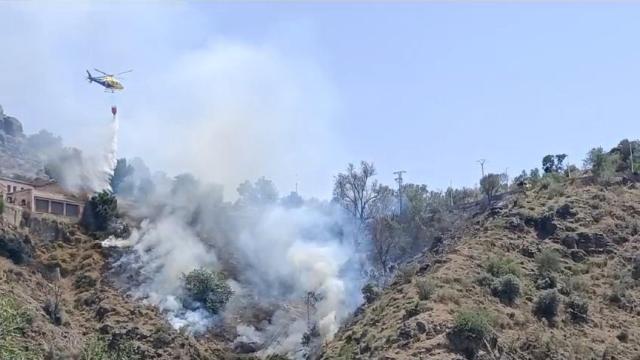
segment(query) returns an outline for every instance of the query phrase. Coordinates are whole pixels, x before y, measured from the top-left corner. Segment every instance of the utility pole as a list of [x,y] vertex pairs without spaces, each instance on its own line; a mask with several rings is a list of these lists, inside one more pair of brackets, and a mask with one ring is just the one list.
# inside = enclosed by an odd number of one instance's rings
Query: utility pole
[[484,164],[486,163],[486,159],[480,159],[476,161],[479,163],[480,163],[482,175],[482,177],[483,179],[485,175],[484,170]]
[[392,173],[398,176],[394,179],[398,184],[398,190],[399,206],[399,210],[400,214],[402,213],[402,209],[403,197],[402,192],[403,180],[402,175],[407,172],[403,170],[399,170]]
[[450,197],[450,205],[452,208],[454,204],[453,203],[453,193],[452,180],[450,180],[450,185],[449,189]]

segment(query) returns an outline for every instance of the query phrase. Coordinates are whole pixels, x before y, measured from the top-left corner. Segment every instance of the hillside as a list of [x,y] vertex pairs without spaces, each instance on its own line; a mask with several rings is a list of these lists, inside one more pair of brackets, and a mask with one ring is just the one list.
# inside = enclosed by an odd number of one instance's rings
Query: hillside
[[145,305],[115,289],[106,276],[108,254],[101,247],[99,241],[84,234],[81,228],[53,221],[34,222],[19,230],[3,221],[0,216],[0,333],[2,337],[0,344],[0,359],[145,359],[149,358],[168,359],[225,359],[226,353],[216,340],[201,338],[196,340],[191,336],[174,330],[156,308]]
[[[487,359],[640,359],[640,228],[640,190],[637,183],[604,186],[591,184],[589,179],[573,179],[559,186],[541,187],[509,197],[485,213],[478,213],[456,237],[444,242],[450,246],[443,254],[420,258],[400,271],[392,284],[373,302],[362,307],[327,346],[322,359],[460,359],[465,357]],[[543,293],[547,301],[535,305]]]

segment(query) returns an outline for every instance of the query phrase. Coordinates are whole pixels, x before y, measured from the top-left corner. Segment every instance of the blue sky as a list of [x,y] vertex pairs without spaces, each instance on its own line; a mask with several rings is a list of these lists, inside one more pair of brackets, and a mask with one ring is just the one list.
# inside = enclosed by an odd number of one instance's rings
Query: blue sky
[[[384,182],[391,183],[393,170],[407,170],[406,181],[425,183],[435,189],[477,183],[480,172],[476,159],[486,158],[488,172],[509,170],[510,176],[540,164],[543,154],[567,152],[570,162],[580,164],[591,146],[611,147],[624,137],[637,138],[640,115],[640,49],[636,43],[640,30],[640,4],[624,3],[390,3],[221,3],[143,2],[134,4],[66,2],[45,6],[1,2],[0,21],[13,31],[0,38],[1,51],[0,102],[8,113],[20,118],[30,133],[44,127],[61,135],[71,144],[91,149],[93,132],[108,120],[108,105],[116,102],[121,110],[120,156],[141,156],[154,168],[171,172],[192,171],[210,181],[221,182],[231,189],[243,178],[264,175],[273,179],[283,193],[293,188],[296,178],[304,195],[328,197],[332,176],[348,162],[374,161]],[[116,71],[136,69],[125,78],[125,92],[113,97],[84,82],[84,69],[93,67]]]

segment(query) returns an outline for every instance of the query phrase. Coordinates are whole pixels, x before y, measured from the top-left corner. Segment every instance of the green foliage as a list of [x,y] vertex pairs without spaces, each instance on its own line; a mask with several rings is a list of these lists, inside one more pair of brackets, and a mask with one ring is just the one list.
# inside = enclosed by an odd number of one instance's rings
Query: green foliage
[[505,256],[506,257],[493,257],[489,259],[485,266],[486,271],[494,277],[501,277],[510,274],[520,277],[520,268],[513,258]]
[[0,198],[0,215],[2,215],[4,211],[4,200],[1,196]]
[[537,269],[540,274],[545,274],[558,272],[562,269],[561,264],[561,259],[560,255],[557,251],[548,248],[544,250],[535,256],[535,261],[537,265]]
[[454,325],[447,335],[450,344],[454,350],[461,352],[469,359],[473,359],[481,348],[487,343],[491,343],[495,335],[492,327],[493,319],[486,310],[463,310],[456,314],[454,321]]
[[568,314],[570,319],[575,323],[583,323],[588,321],[588,313],[589,305],[587,301],[581,297],[573,296],[566,303],[566,310]]
[[416,282],[416,286],[418,293],[418,298],[421,300],[428,300],[432,297],[436,290],[436,286],[435,285],[432,281],[426,280],[423,279]]
[[32,319],[31,315],[12,298],[4,295],[0,295],[0,359],[35,359],[40,358],[32,350],[24,346],[19,339],[24,333],[30,325]]
[[511,274],[507,274],[495,280],[491,287],[492,294],[498,298],[504,303],[509,305],[514,303],[517,298],[521,295],[521,283],[519,279],[515,275]]
[[502,177],[498,174],[486,174],[480,181],[480,187],[482,191],[487,197],[491,201],[493,197],[499,190],[502,182]]
[[194,300],[204,305],[207,310],[216,315],[226,304],[233,294],[233,292],[221,273],[201,268],[193,270],[188,275],[183,275],[184,285],[188,295]]
[[379,295],[379,290],[371,283],[366,283],[361,290],[362,293],[366,303],[369,304],[373,303],[377,298]]
[[93,195],[86,205],[82,221],[83,225],[90,231],[104,231],[107,229],[108,225],[117,215],[117,199],[113,194],[105,190],[102,191]]
[[566,154],[557,154],[555,155],[546,155],[542,160],[542,168],[545,173],[553,173],[551,172],[559,173],[563,171],[564,167],[563,163],[567,156]]
[[597,179],[605,182],[610,180],[615,175],[620,159],[619,154],[613,153],[607,153],[600,147],[594,148],[587,154],[587,157],[584,161],[585,167],[590,168],[593,174]]
[[88,339],[88,340],[84,345],[80,353],[80,360],[136,360],[141,358],[136,352],[133,342],[129,340],[110,344],[102,337],[95,336]]
[[557,315],[560,303],[560,296],[555,289],[551,289],[543,292],[538,296],[534,303],[534,307],[533,312],[537,317],[546,319],[551,323]]
[[479,338],[486,338],[492,331],[492,318],[487,311],[481,310],[463,310],[456,314],[454,321],[454,330],[461,331]]

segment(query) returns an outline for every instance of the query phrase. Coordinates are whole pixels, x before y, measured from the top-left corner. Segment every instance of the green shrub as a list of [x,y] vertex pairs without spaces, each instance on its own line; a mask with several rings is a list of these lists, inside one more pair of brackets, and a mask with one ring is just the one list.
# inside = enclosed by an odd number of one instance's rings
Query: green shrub
[[492,318],[485,310],[463,310],[456,315],[454,319],[454,326],[447,334],[447,339],[454,350],[461,352],[468,358],[474,358],[480,349],[487,343],[492,344],[495,337],[492,327]]
[[31,315],[12,298],[4,295],[0,295],[0,359],[35,359],[39,358],[35,352],[25,347],[19,339],[31,324],[32,319]]
[[533,311],[536,316],[540,318],[544,318],[551,322],[554,320],[558,313],[558,309],[560,304],[560,296],[556,290],[552,289],[553,290],[547,290],[541,293],[535,301]]
[[506,304],[513,304],[517,298],[521,295],[521,284],[519,279],[515,275],[511,274],[508,274],[498,279],[495,280],[491,287],[491,291],[494,296],[500,299],[500,301]]
[[105,190],[101,192],[94,194],[86,204],[82,217],[81,223],[88,231],[105,231],[110,223],[117,215],[117,199],[113,194]]
[[588,302],[584,299],[576,296],[572,296],[566,303],[566,310],[571,320],[576,323],[582,323],[587,322],[588,318],[588,309],[589,307]]
[[106,339],[102,337],[95,336],[88,339],[88,340],[84,345],[80,353],[80,360],[136,360],[141,358],[136,352],[135,347],[133,342],[129,340],[124,340],[108,343]]
[[361,289],[364,299],[367,304],[371,304],[372,303],[376,300],[379,295],[379,291],[372,283],[368,283]]
[[490,274],[495,277],[501,277],[505,275],[511,274],[517,277],[521,276],[520,275],[520,269],[518,265],[513,258],[507,257],[494,257],[490,258],[485,266],[486,271]]
[[536,280],[535,285],[536,289],[541,290],[553,289],[557,288],[558,282],[556,275],[548,272],[538,273],[536,276]]
[[196,301],[204,305],[207,310],[216,315],[226,304],[233,294],[233,292],[221,273],[212,271],[205,269],[195,269],[188,274],[183,276],[186,291],[192,300]]
[[560,254],[556,251],[552,249],[545,249],[535,257],[535,261],[537,265],[537,269],[540,274],[545,274],[549,273],[558,272],[561,270],[561,261]]
[[108,360],[109,358],[108,350],[106,341],[99,337],[91,337],[84,345],[81,351],[80,356],[80,360]]
[[482,287],[490,287],[493,283],[495,279],[494,278],[494,277],[487,273],[483,272],[483,273],[477,276],[474,280],[474,282],[478,285]]
[[416,282],[416,286],[418,293],[418,298],[421,300],[429,300],[433,295],[435,293],[436,287],[434,283],[428,280],[420,280]]
[[400,267],[399,267],[397,271],[396,277],[402,284],[406,284],[411,283],[412,280],[416,272],[416,267],[412,265],[405,265]]
[[2,197],[0,197],[0,215],[2,215],[4,211],[4,201]]

